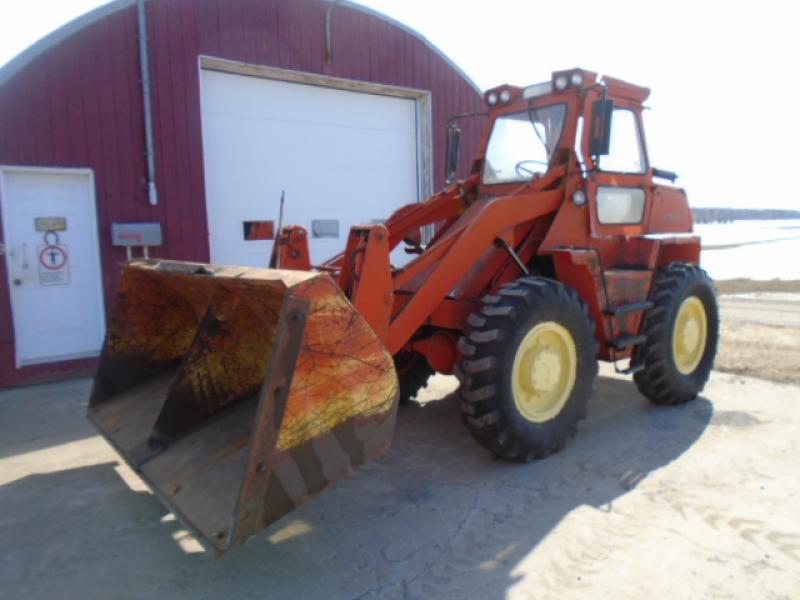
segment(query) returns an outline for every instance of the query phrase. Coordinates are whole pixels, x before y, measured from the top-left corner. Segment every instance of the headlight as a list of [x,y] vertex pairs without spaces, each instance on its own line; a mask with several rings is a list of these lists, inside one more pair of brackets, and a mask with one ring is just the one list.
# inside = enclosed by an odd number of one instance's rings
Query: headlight
[[578,87],[576,86],[580,86],[583,82],[583,76],[581,72],[574,72],[571,76],[570,80],[572,85]]
[[487,100],[489,105],[492,106],[496,105],[498,100],[497,94],[493,93],[492,93],[488,95]]
[[580,190],[576,190],[573,194],[572,198],[574,203],[578,206],[583,206],[586,202],[586,195],[584,191]]
[[502,102],[505,103],[509,102],[511,95],[509,90],[502,90],[499,97]]
[[558,91],[563,91],[567,88],[568,82],[568,78],[564,75],[559,75],[555,81],[555,86]]

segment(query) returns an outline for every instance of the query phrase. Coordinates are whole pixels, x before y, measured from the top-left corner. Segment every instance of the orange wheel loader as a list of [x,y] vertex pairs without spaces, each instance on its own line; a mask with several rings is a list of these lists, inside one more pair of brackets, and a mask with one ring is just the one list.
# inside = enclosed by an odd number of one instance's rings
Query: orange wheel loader
[[[352,227],[344,252],[319,265],[311,265],[306,230],[296,226],[279,230],[268,268],[229,267],[163,260],[138,260],[125,264],[89,406],[89,419],[166,504],[210,549],[221,553],[239,544],[390,446],[398,405],[412,398],[433,372],[457,375],[460,382],[459,405],[465,427],[478,443],[502,458],[528,462],[561,449],[586,413],[599,358],[632,375],[638,389],[654,403],[670,406],[694,399],[709,378],[717,347],[718,311],[713,283],[698,265],[701,251],[684,190],[673,186],[676,174],[649,165],[641,116],[648,89],[579,69],[555,72],[549,81],[524,88],[505,85],[486,92],[485,133],[467,179],[453,182],[460,137],[458,117],[448,124],[447,187],[426,201],[401,207],[385,223]],[[413,257],[401,267],[391,265],[390,252],[403,245]]]

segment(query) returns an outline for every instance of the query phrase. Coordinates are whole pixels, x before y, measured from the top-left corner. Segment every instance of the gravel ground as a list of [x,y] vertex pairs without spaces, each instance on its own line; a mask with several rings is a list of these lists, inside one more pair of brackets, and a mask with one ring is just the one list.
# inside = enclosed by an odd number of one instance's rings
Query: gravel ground
[[775,381],[796,381],[800,306],[796,289],[764,289],[758,284],[721,282],[722,336],[718,368],[704,393],[695,401],[677,408],[651,407],[630,382],[603,365],[586,421],[564,452],[525,466],[494,460],[471,439],[457,418],[454,378],[436,375],[422,395],[422,403],[401,409],[392,450],[266,530],[252,542],[219,559],[210,558],[84,420],[90,381],[83,379],[0,392],[0,537],[6,542],[0,558],[0,597],[19,599],[260,598],[386,598],[615,598],[797,598],[800,587],[800,479],[796,476],[800,457],[800,386]]
[[717,370],[767,379],[780,382],[800,384],[800,281],[768,281],[732,280],[717,283],[721,313],[721,334],[719,351],[715,364]]
[[800,481],[796,475],[800,456],[800,387],[716,372],[703,395],[682,408],[651,407],[630,382],[617,378],[604,366],[578,437],[561,453],[525,466],[494,460],[473,441],[457,419],[453,377],[435,376],[424,393],[425,404],[401,409],[392,450],[266,530],[250,543],[216,560],[198,552],[199,547],[87,423],[83,417],[90,381],[81,380],[0,392],[0,537],[6,542],[0,559],[1,597],[18,599],[263,598],[277,599],[524,598],[670,598],[796,598],[800,583]]
[[733,279],[729,280],[723,280],[715,282],[717,290],[720,295],[725,295],[749,293],[760,292],[767,292],[800,293],[800,281],[786,280],[763,280],[741,279]]

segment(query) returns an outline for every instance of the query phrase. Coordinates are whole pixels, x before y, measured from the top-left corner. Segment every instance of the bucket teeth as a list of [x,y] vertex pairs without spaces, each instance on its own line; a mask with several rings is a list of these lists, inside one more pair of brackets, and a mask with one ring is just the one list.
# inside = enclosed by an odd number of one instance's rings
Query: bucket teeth
[[398,385],[392,359],[375,334],[327,274],[227,267],[165,261],[138,261],[125,265],[89,405],[89,417],[105,437],[169,507],[208,546],[221,553],[237,545],[388,447],[392,437],[397,407]]

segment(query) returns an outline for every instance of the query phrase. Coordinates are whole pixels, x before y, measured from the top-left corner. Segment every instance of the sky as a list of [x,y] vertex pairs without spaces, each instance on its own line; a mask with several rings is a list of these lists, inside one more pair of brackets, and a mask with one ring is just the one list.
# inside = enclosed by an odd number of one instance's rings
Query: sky
[[[551,71],[578,66],[651,88],[645,124],[651,165],[679,173],[678,184],[686,188],[692,205],[800,209],[800,192],[794,182],[800,135],[800,113],[797,109],[800,81],[796,74],[800,43],[796,28],[800,11],[793,2],[770,0],[739,2],[587,0],[360,0],[362,4],[390,16],[426,36],[483,89],[506,83],[522,86],[549,79]],[[0,65],[60,25],[105,2],[93,0],[0,0]]]

